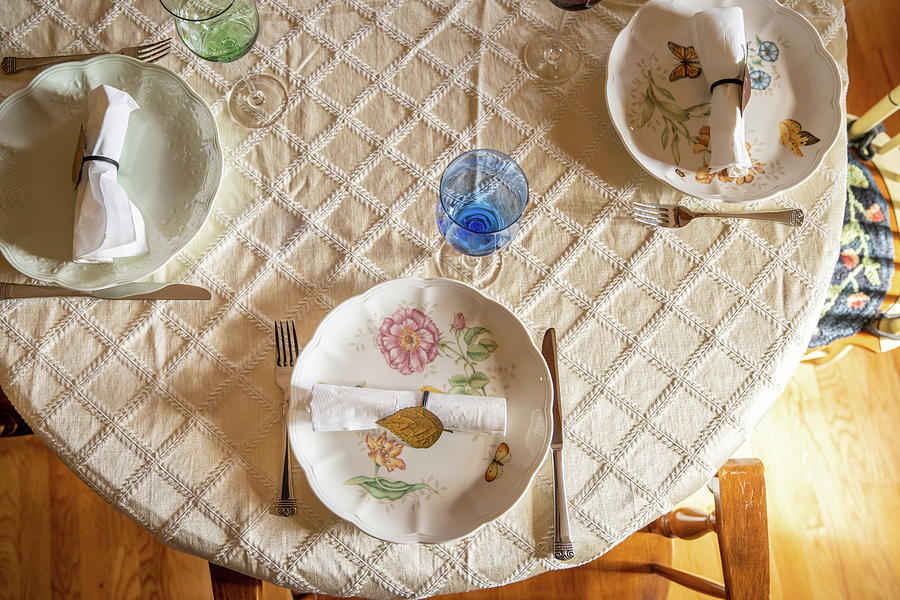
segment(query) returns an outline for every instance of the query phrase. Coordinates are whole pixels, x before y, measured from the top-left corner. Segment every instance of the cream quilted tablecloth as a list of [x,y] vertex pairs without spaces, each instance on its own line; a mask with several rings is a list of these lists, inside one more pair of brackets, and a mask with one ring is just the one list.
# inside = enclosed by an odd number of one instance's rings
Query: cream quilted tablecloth
[[[225,175],[212,214],[199,236],[155,278],[200,284],[213,292],[210,303],[45,300],[0,302],[0,384],[43,441],[104,498],[171,546],[288,587],[350,596],[415,597],[500,585],[563,566],[552,558],[552,480],[546,463],[526,495],[509,513],[463,540],[445,545],[396,545],[373,539],[333,515],[312,495],[300,471],[295,480],[301,504],[295,519],[273,516],[279,467],[281,395],[273,380],[273,319],[296,318],[301,344],[310,339],[318,323],[338,303],[392,277],[433,275],[440,238],[433,219],[439,174],[454,155],[477,146],[504,150],[519,160],[531,180],[531,200],[520,235],[504,256],[502,272],[484,290],[517,313],[537,338],[551,324],[560,334],[569,499],[578,564],[591,560],[701,486],[747,436],[779,394],[811,335],[835,258],[847,174],[844,138],[839,139],[814,179],[763,206],[803,206],[807,223],[796,229],[765,224],[700,221],[683,230],[651,231],[628,218],[625,203],[639,198],[672,203],[682,198],[647,175],[628,157],[609,122],[602,91],[608,48],[638,5],[610,0],[569,20],[569,29],[585,51],[580,76],[556,90],[530,80],[520,61],[520,47],[536,30],[553,28],[563,15],[545,0],[258,0],[263,22],[259,42],[245,59],[251,69],[275,73],[290,85],[287,116],[273,128],[249,132],[232,124],[223,100],[238,67],[202,62],[180,45],[160,63],[176,71],[210,103],[219,123],[225,154]],[[104,51],[176,34],[158,1],[6,0],[0,8],[0,53],[38,55]],[[793,0],[787,4],[809,17],[846,73],[845,19],[841,0]],[[34,75],[0,76],[0,93],[5,98]],[[24,282],[4,261],[0,279]]]

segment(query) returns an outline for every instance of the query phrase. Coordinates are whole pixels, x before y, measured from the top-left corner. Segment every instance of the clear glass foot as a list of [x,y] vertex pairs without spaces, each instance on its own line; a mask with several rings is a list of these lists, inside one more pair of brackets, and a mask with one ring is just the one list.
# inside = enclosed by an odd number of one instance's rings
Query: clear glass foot
[[234,120],[241,125],[248,128],[261,128],[272,124],[284,114],[287,102],[287,93],[284,86],[279,79],[267,74],[255,74],[241,79],[234,85],[229,94],[228,101],[229,109]]
[[439,276],[464,282],[472,285],[485,286],[496,280],[499,275],[502,264],[502,252],[482,257],[471,256],[460,253],[444,242],[438,251],[437,258],[437,271]]
[[533,75],[542,81],[552,84],[557,84],[565,82],[575,74],[580,66],[581,57],[576,47],[567,41],[558,32],[551,34],[540,34],[530,39],[526,44],[523,50],[523,58],[526,66]]

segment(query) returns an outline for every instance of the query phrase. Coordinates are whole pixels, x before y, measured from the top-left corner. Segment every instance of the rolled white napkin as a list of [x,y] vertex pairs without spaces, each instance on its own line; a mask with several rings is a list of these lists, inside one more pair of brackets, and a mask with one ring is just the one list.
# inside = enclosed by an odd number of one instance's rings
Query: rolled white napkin
[[[313,431],[320,432],[365,430],[377,428],[376,422],[404,408],[421,405],[423,392],[384,390],[358,387],[317,384],[313,386],[310,407]],[[445,429],[453,431],[482,432],[506,434],[506,399],[497,397],[431,393],[428,397],[427,408],[440,419]]]
[[[740,7],[709,8],[696,13],[688,21],[694,47],[698,54],[704,75],[710,85],[719,80],[729,78],[740,79],[745,58],[745,41],[743,13]],[[742,90],[739,85],[726,84],[716,86],[712,92],[710,110],[710,137],[709,146],[711,153],[709,171],[714,174],[726,168],[729,177],[740,177],[749,173],[752,165],[745,143],[744,119],[741,112]]]
[[[106,161],[92,160],[84,162],[76,199],[73,250],[74,261],[81,263],[107,263],[116,258],[141,255],[147,252],[145,225],[141,214],[117,180],[117,167]],[[139,107],[128,93],[107,85],[101,85],[88,92],[88,119],[84,129],[87,156],[101,156],[119,162],[130,114]]]

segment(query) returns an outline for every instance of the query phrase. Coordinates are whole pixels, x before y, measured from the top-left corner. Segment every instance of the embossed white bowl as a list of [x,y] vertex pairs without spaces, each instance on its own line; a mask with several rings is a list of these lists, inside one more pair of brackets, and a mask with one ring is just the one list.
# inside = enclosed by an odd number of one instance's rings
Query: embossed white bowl
[[[465,536],[504,513],[523,495],[545,457],[550,444],[552,391],[548,368],[521,322],[508,310],[466,284],[444,279],[400,279],[381,284],[339,305],[323,320],[311,341],[304,348],[292,374],[289,431],[292,450],[305,472],[312,491],[334,512],[372,536],[399,543],[441,543]],[[469,389],[507,398],[507,434],[503,436],[457,432],[443,434],[435,445],[425,450],[404,446],[394,458],[402,460],[403,464],[382,460],[368,443],[366,436],[379,448],[389,449],[397,437],[382,429],[359,432],[313,432],[308,409],[312,385],[322,383],[417,391],[427,385],[447,392],[465,382],[473,384]],[[402,352],[384,353],[377,346],[384,322],[399,322],[409,318],[422,325],[419,333],[399,342],[412,349],[417,343],[426,358],[419,372]],[[510,460],[503,467],[501,476],[488,483],[484,475],[500,442],[509,444]],[[445,349],[430,343],[436,336],[450,345]],[[393,470],[375,464],[375,458],[394,466]],[[386,349],[394,342],[389,334],[382,342]],[[465,353],[469,366],[455,360]]]
[[[647,172],[686,194],[703,199],[742,202],[766,198],[800,185],[818,169],[844,123],[841,106],[842,88],[839,69],[812,25],[802,15],[771,0],[651,0],[636,11],[628,25],[619,33],[609,55],[606,89],[607,104],[611,119],[628,152]],[[704,76],[669,79],[683,63],[675,54],[692,45],[687,25],[690,15],[705,8],[737,5],[743,10],[753,96],[745,112],[746,136],[754,166],[752,175],[735,181],[708,171],[708,138],[701,129],[709,123],[701,105],[709,102],[709,85]],[[669,41],[678,47],[670,50]]]
[[[53,66],[36,76],[28,85],[0,103],[0,229],[0,251],[13,267],[31,277],[80,290],[93,290],[133,281],[152,274],[192,240],[209,214],[222,174],[223,162],[215,119],[206,103],[176,74],[161,66],[115,55]],[[129,92],[141,108],[131,114],[119,167],[119,181],[142,212],[147,228],[149,252],[143,256],[119,259],[110,264],[80,264],[72,262],[72,248],[75,192],[71,177],[73,159],[80,126],[86,119],[86,93],[101,84],[108,84]]]

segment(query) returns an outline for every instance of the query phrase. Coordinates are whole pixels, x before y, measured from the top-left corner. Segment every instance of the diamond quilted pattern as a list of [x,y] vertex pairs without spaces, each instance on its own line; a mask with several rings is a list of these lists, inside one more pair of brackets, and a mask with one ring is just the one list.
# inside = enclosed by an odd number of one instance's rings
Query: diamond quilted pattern
[[[806,209],[807,221],[799,230],[703,219],[682,230],[651,231],[630,219],[626,202],[637,199],[670,203],[686,200],[643,172],[622,147],[609,121],[603,96],[607,50],[636,7],[623,3],[601,4],[568,23],[567,34],[580,43],[584,63],[577,77],[554,89],[529,78],[521,62],[521,46],[533,32],[554,30],[562,15],[550,2],[521,3],[502,0],[341,0],[305,6],[293,1],[257,0],[262,26],[256,46],[242,61],[249,70],[274,73],[287,84],[290,106],[279,124],[257,131],[244,130],[230,119],[225,94],[240,75],[239,64],[206,64],[177,42],[162,64],[178,72],[213,107],[225,156],[224,177],[210,218],[195,240],[155,277],[204,285],[213,295],[209,302],[16,301],[0,303],[0,385],[61,458],[111,502],[169,544],[296,589],[378,598],[413,598],[499,585],[552,569],[552,472],[545,463],[525,496],[506,515],[464,539],[444,545],[395,545],[371,538],[334,515],[313,496],[301,470],[294,472],[299,513],[289,520],[270,514],[279,481],[282,395],[272,379],[271,321],[293,317],[303,345],[333,306],[389,277],[433,275],[441,242],[433,221],[441,170],[458,153],[480,145],[515,155],[529,178],[530,200],[520,235],[499,258],[501,269],[484,291],[510,307],[537,338],[551,324],[559,331],[567,474],[573,532],[585,561],[599,554],[701,485],[758,422],[782,385],[818,314],[817,300],[829,279],[842,213],[845,166],[841,138],[814,179],[770,202]],[[5,54],[42,55],[111,50],[176,34],[171,18],[158,3],[9,0],[0,39]],[[809,17],[841,65],[846,59],[844,16],[839,0],[798,0],[791,5]],[[24,85],[33,75],[26,73],[0,80],[0,99]],[[0,280],[22,281],[7,265],[0,265]]]
[[727,280],[718,282],[708,271],[698,275],[690,291],[684,301],[684,305],[690,310],[699,315],[708,326],[716,326],[735,304],[739,299],[730,291],[736,287],[734,283]]
[[407,105],[399,95],[390,90],[379,87],[370,94],[367,103],[357,112],[357,116],[368,128],[385,139],[402,124],[406,122],[412,113]]
[[331,68],[329,73],[318,85],[319,89],[332,101],[341,106],[349,106],[372,82],[356,68],[343,61],[339,61]]
[[[88,330],[79,323],[71,321],[54,333],[54,341],[52,347],[47,350],[52,360],[57,361],[65,361],[66,367],[69,373],[77,377],[90,367],[100,356],[104,349],[102,345],[93,339]],[[80,352],[73,353],[72,349],[78,347]]]
[[[406,62],[403,67],[392,80],[393,85],[400,89],[402,93],[419,104],[428,97],[438,85],[444,81],[445,77],[428,62],[422,58],[420,54],[416,54],[414,58]],[[417,2],[408,2],[408,6],[415,6]],[[440,67],[445,67],[442,62]]]
[[150,392],[149,397],[142,400],[130,409],[127,416],[122,421],[123,427],[132,433],[135,438],[142,440],[150,451],[155,451],[172,443],[173,437],[181,433],[188,423],[189,417],[187,410],[176,402],[157,393]]
[[76,398],[66,397],[53,404],[53,410],[48,412],[44,417],[48,427],[69,427],[65,422],[69,419],[75,419],[76,426],[71,427],[70,435],[64,442],[68,450],[73,454],[81,453],[84,448],[95,438],[104,426],[101,415],[94,408],[89,405],[85,407]]
[[113,461],[118,462],[118,467],[104,474],[98,481],[106,487],[114,489],[121,487],[135,471],[145,464],[145,457],[133,440],[119,431],[108,430],[106,435],[97,443],[92,445],[84,464],[84,468],[96,470],[99,465]]
[[347,127],[343,127],[332,137],[330,141],[321,152],[323,158],[339,169],[343,169],[342,178],[348,177],[358,168],[360,163],[375,150],[373,146],[357,132]]

